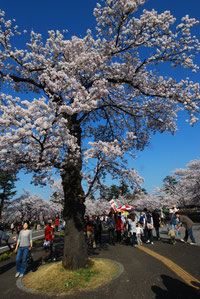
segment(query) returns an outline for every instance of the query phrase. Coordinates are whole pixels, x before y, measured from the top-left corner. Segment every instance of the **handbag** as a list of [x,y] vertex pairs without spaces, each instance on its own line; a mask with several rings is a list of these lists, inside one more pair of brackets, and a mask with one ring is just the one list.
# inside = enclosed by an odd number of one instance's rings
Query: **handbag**
[[153,229],[153,225],[151,223],[147,223],[147,229],[150,229],[148,230]]
[[33,262],[33,257],[31,251],[29,251],[27,255],[27,262],[28,264],[32,264]]
[[43,244],[44,247],[50,247],[51,245],[51,241],[47,241],[45,240]]

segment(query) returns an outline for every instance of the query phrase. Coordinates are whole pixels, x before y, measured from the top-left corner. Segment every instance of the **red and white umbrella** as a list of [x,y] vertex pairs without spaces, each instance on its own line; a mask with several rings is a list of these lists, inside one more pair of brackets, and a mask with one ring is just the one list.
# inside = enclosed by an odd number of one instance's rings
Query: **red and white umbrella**
[[117,210],[126,211],[131,211],[135,209],[134,207],[127,205],[123,205],[119,207],[118,206]]

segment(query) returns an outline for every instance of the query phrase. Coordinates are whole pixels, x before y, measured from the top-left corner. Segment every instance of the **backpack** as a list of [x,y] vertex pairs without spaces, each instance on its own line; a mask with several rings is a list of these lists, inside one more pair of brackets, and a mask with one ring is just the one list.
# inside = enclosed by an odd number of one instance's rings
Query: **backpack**
[[142,214],[140,217],[139,223],[142,225],[144,220],[144,216]]
[[148,213],[146,214],[147,222],[147,223],[151,223],[151,219],[152,217],[150,213]]

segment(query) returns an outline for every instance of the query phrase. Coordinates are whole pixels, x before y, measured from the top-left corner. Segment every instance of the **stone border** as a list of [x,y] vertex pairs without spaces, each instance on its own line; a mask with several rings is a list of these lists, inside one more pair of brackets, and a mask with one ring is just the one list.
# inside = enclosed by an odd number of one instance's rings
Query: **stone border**
[[124,271],[124,267],[121,263],[111,259],[103,258],[96,258],[96,257],[93,259],[100,259],[112,262],[118,265],[120,269],[119,268],[119,272],[112,277],[107,281],[107,283],[118,278]]
[[22,278],[18,278],[16,281],[16,286],[21,290],[27,293],[36,294],[33,290],[26,287],[22,284]]
[[[93,259],[99,259],[109,261],[114,263],[118,265],[120,269],[119,268],[119,272],[112,277],[104,284],[98,287],[99,288],[107,284],[111,281],[116,279],[122,274],[124,270],[124,266],[121,263],[111,259],[103,258],[96,258],[96,257]],[[33,290],[26,287],[22,284],[22,278],[18,278],[16,281],[16,286],[21,290],[27,293],[35,294],[39,294],[39,292],[37,292],[37,293],[33,291]],[[48,297],[48,294],[47,295]]]

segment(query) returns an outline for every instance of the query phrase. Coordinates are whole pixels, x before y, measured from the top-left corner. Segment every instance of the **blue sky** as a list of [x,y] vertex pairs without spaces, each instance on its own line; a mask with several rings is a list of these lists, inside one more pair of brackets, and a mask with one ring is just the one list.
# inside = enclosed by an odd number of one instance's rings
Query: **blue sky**
[[[55,1],[53,0],[22,0],[18,1],[14,0],[8,0],[6,1],[1,1],[0,8],[5,11],[8,19],[16,18],[16,23],[20,29],[28,29],[28,34],[32,28],[35,32],[41,33],[45,36],[48,30],[52,29],[56,30],[69,29],[69,39],[71,35],[84,36],[88,28],[94,29],[95,24],[95,20],[93,16],[93,9],[96,4],[97,0],[76,0],[72,1],[60,0]],[[185,121],[185,115],[183,112],[178,121],[178,132],[173,136],[165,133],[152,136],[151,144],[142,152],[138,153],[138,159],[132,162],[130,166],[136,168],[146,181],[143,186],[150,194],[156,186],[161,186],[162,180],[174,170],[178,168],[184,168],[188,162],[194,159],[200,159],[200,125],[196,124],[194,127],[190,127]],[[185,0],[150,0],[143,8],[149,9],[153,8],[159,12],[170,10],[173,15],[179,20],[183,16],[187,14],[200,20],[200,1],[194,0],[187,1]],[[30,185],[30,176],[21,174],[20,179],[16,184],[18,195],[23,194],[23,189],[30,190],[30,192],[39,194],[48,199],[51,193],[51,189],[47,187],[41,188]],[[177,78],[185,77],[187,75],[177,68],[176,73]],[[199,73],[190,77],[195,81],[200,81]],[[194,33],[200,38],[200,30]],[[20,44],[15,45],[20,47]]]

